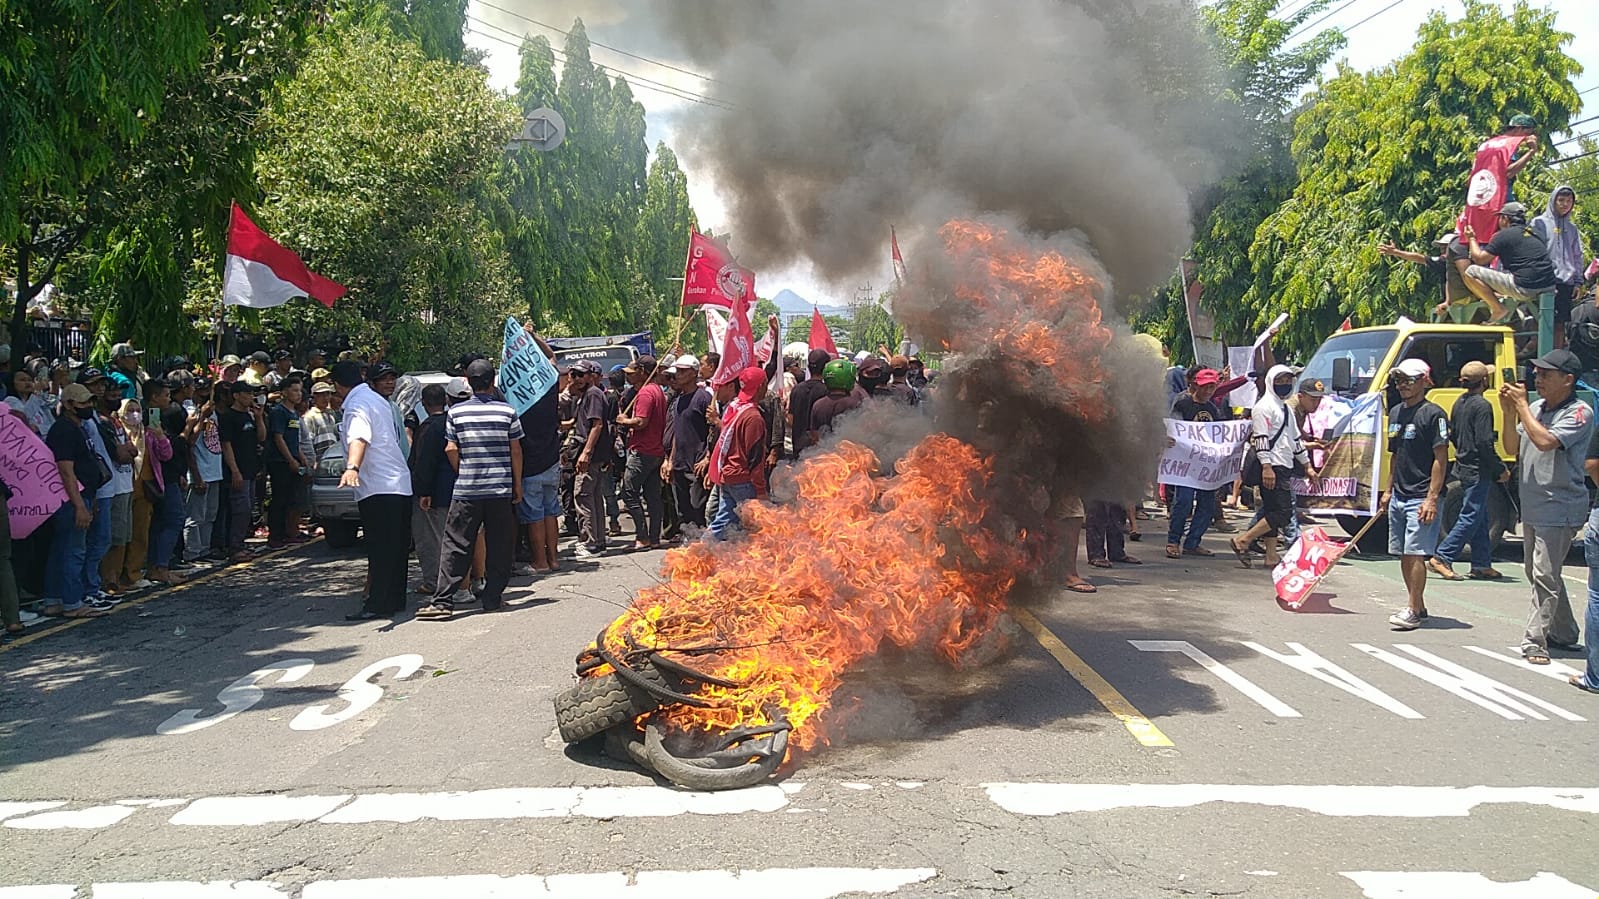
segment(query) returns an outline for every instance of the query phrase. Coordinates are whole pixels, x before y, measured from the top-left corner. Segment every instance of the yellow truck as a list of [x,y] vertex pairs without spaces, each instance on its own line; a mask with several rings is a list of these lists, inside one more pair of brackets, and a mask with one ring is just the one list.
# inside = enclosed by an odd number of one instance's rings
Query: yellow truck
[[[1305,367],[1299,379],[1320,379],[1339,408],[1346,404],[1353,414],[1340,428],[1323,464],[1329,487],[1305,500],[1311,511],[1334,514],[1344,530],[1353,535],[1376,510],[1375,490],[1388,484],[1387,410],[1400,400],[1388,384],[1389,372],[1403,360],[1414,358],[1427,362],[1435,385],[1427,397],[1449,413],[1464,391],[1460,384],[1460,371],[1467,362],[1481,361],[1494,372],[1487,394],[1494,411],[1496,431],[1501,434],[1506,425],[1497,399],[1497,388],[1508,380],[1523,380],[1527,361],[1535,355],[1541,337],[1538,333],[1517,333],[1506,327],[1401,321],[1392,325],[1355,329],[1334,334],[1323,343]],[[1491,491],[1489,502],[1491,531],[1496,548],[1505,533],[1520,524],[1514,478]],[[1446,532],[1460,509],[1462,490],[1458,481],[1450,480],[1441,511]],[[1381,549],[1386,547],[1386,522],[1379,521],[1362,542],[1362,549]],[[1500,448],[1501,455],[1513,471],[1515,461]]]

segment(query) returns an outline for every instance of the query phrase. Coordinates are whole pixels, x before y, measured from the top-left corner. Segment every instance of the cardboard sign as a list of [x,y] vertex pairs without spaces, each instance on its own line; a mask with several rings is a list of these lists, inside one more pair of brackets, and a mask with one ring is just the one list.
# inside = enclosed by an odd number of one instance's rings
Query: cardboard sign
[[27,537],[42,523],[53,515],[68,499],[53,454],[40,437],[29,428],[23,419],[9,413],[9,409],[0,415],[0,477],[12,493],[7,503],[11,536],[15,539]]
[[1161,458],[1159,483],[1208,491],[1232,484],[1241,471],[1245,444],[1251,429],[1251,421],[1190,422],[1167,419],[1165,424],[1171,443]]
[[535,340],[522,327],[513,316],[506,319],[501,367],[498,376],[498,384],[507,401],[519,416],[530,408],[558,383],[559,375],[553,363],[545,356]]

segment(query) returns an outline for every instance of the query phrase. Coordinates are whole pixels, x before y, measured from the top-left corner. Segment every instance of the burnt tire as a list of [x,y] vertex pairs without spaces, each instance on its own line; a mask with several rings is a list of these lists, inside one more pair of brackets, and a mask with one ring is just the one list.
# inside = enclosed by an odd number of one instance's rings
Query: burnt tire
[[777,735],[781,741],[773,755],[735,767],[706,767],[704,760],[682,759],[675,756],[665,747],[663,731],[659,724],[652,721],[645,728],[644,754],[651,768],[674,784],[691,790],[712,791],[746,788],[757,784],[771,776],[781,764],[786,753],[787,731]]
[[[554,705],[559,733],[565,742],[578,742],[630,721],[658,707],[660,701],[646,691],[624,680],[616,673],[599,676],[580,677],[575,685],[556,695]],[[660,682],[660,677],[651,669],[639,673],[652,682]]]

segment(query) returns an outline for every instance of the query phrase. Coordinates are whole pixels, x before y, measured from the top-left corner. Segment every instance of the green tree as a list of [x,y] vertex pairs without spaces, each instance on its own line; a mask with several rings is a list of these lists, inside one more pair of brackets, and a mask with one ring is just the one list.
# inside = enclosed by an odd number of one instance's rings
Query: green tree
[[690,230],[697,225],[688,196],[686,177],[679,167],[675,154],[663,142],[657,144],[645,185],[642,210],[638,217],[633,246],[634,261],[644,284],[638,304],[640,326],[649,328],[658,334],[666,334],[667,319],[678,310],[681,299],[681,279],[688,250]]
[[853,306],[848,333],[848,341],[851,348],[856,350],[865,349],[876,353],[879,346],[886,346],[891,352],[896,352],[905,332],[879,303],[862,303]]
[[265,200],[257,210],[259,224],[302,255],[311,267],[349,286],[350,294],[330,310],[306,301],[268,311],[263,317],[290,332],[337,331],[405,366],[433,366],[463,350],[493,351],[504,314],[515,309],[516,279],[501,235],[489,218],[489,177],[519,125],[514,106],[488,88],[482,70],[427,58],[419,46],[383,32],[347,25],[323,33],[263,119],[257,170]]
[[1453,21],[1436,12],[1420,27],[1416,47],[1397,63],[1367,74],[1344,69],[1316,92],[1296,122],[1292,151],[1299,179],[1294,191],[1260,227],[1249,252],[1253,282],[1243,300],[1248,326],[1261,327],[1282,311],[1290,314],[1281,338],[1291,352],[1308,353],[1348,315],[1359,324],[1390,322],[1400,315],[1424,318],[1437,298],[1417,267],[1390,264],[1377,253],[1377,245],[1390,240],[1402,246],[1424,246],[1451,227],[1461,205],[1473,153],[1485,136],[1499,131],[1513,113],[1528,112],[1554,131],[1563,130],[1580,101],[1571,79],[1582,69],[1563,49],[1573,38],[1555,27],[1556,13],[1520,2],[1508,13],[1482,0],[1467,0],[1464,15]]

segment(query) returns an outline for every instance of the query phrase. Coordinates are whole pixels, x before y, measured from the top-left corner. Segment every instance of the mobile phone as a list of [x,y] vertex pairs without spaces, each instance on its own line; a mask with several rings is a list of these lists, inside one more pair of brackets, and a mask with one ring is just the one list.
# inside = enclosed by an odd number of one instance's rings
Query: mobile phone
[[1501,368],[1501,375],[1504,384],[1508,384],[1512,383],[1516,380],[1515,377],[1514,369],[1509,367]]

